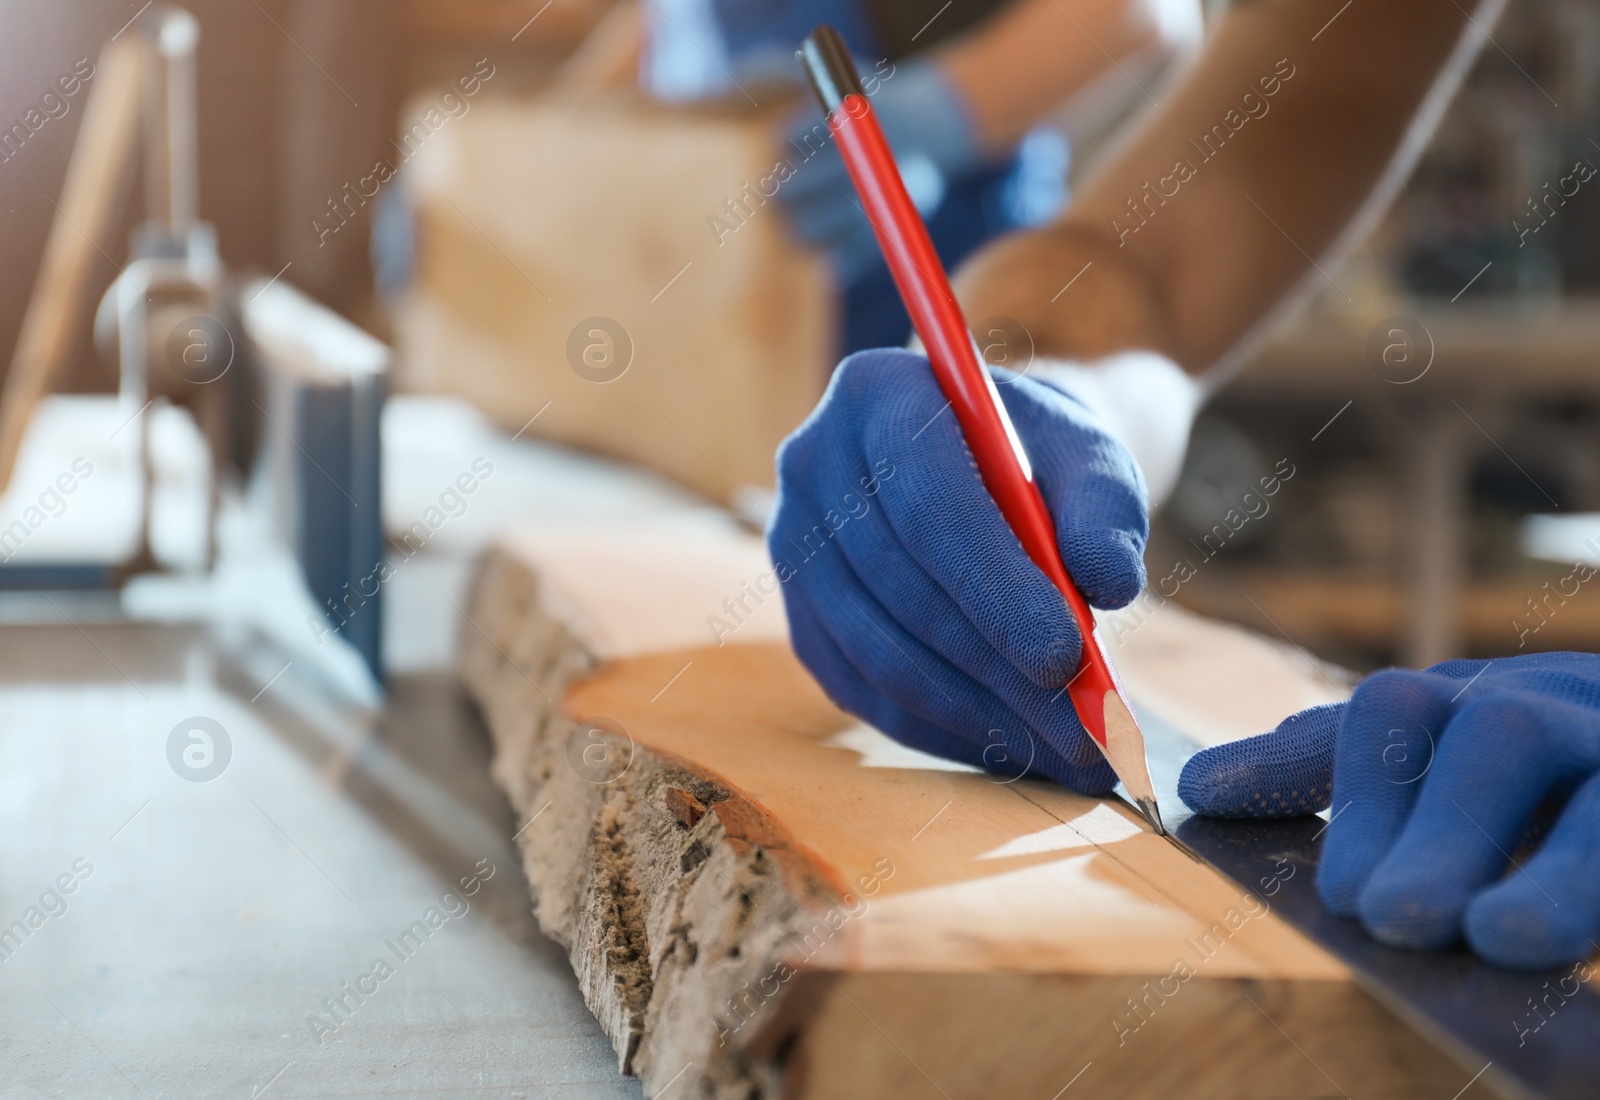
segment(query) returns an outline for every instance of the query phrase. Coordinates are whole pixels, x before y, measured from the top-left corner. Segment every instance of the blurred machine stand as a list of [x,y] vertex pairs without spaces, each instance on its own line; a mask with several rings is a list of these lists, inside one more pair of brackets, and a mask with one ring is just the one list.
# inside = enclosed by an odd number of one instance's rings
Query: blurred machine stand
[[[1389,458],[1400,471],[1402,575],[1386,585],[1367,578],[1300,576],[1251,585],[1257,600],[1296,637],[1318,633],[1317,620],[1340,623],[1371,641],[1400,636],[1399,657],[1408,665],[1426,665],[1480,647],[1516,648],[1517,636],[1512,627],[1538,583],[1471,578],[1467,495],[1474,464],[1487,455],[1517,461],[1500,443],[1519,408],[1538,403],[1600,399],[1600,302],[1571,299],[1541,306],[1510,304],[1461,308],[1442,303],[1394,307],[1421,327],[1398,337],[1379,332],[1388,321],[1309,310],[1272,337],[1229,389],[1225,402],[1321,404],[1329,419],[1317,440],[1301,440],[1308,465],[1317,463],[1317,442],[1327,447],[1364,414],[1378,416]],[[1385,343],[1422,336],[1413,380],[1402,382],[1373,368],[1374,332]],[[1600,608],[1577,603],[1552,625],[1572,644],[1590,644],[1600,632]],[[1557,502],[1526,469],[1528,491],[1554,512]],[[1201,599],[1201,609],[1249,619],[1248,612]],[[1554,633],[1540,638],[1541,648],[1553,643]]]
[[[35,541],[25,564],[9,562],[44,514],[34,506],[11,526],[17,548],[0,547],[0,587],[115,587],[141,574],[174,567],[152,548],[155,511],[154,424],[180,416],[200,425],[206,458],[202,552],[191,568],[210,569],[218,487],[229,471],[249,472],[259,440],[263,468],[277,489],[278,513],[318,604],[381,679],[379,591],[361,592],[381,560],[378,467],[378,418],[386,391],[388,349],[273,278],[240,289],[221,265],[212,228],[198,219],[195,65],[199,26],[187,11],[163,5],[140,15],[105,47],[42,268],[0,400],[0,486],[11,485],[26,432],[38,437],[36,449],[90,449],[125,476],[118,483],[137,516],[129,545],[114,525],[78,549],[88,561],[42,563],[37,557],[50,540]],[[119,364],[118,425],[99,441],[94,400],[64,404],[41,422],[39,404],[61,367],[74,329],[86,319],[91,259],[126,187],[142,107],[147,216],[134,233],[131,259],[102,298],[95,325],[99,346]],[[73,474],[64,472],[58,490],[64,493]]]

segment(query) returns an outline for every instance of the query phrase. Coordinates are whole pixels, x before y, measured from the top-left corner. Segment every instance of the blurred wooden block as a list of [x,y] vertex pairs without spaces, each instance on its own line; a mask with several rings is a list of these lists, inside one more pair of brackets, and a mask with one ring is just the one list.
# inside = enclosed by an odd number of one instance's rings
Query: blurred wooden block
[[[492,550],[477,576],[462,634],[462,672],[495,737],[495,776],[517,809],[521,850],[542,928],[566,947],[590,1005],[648,1095],[828,1098],[1057,1096],[1187,1098],[1291,1095],[1448,1096],[1471,1077],[1354,984],[1346,967],[1278,919],[1269,904],[1153,834],[1119,801],[1087,798],[1030,778],[1012,782],[906,749],[834,708],[792,655],[777,587],[759,539],[712,527],[658,527],[513,534]],[[1234,683],[1288,681],[1285,706],[1328,690],[1289,654],[1167,607],[1121,638],[1122,667],[1167,686],[1166,707],[1215,717],[1228,711]],[[718,646],[710,615],[738,621]]]
[[715,500],[728,501],[745,485],[771,486],[774,449],[816,403],[832,363],[831,289],[821,260],[792,243],[776,199],[749,203],[748,216],[732,216],[725,204],[770,175],[778,158],[772,112],[689,110],[647,106],[633,99],[520,101],[485,97],[429,137],[407,166],[420,220],[416,288],[398,321],[401,388],[453,393],[468,398],[503,426],[650,465]]

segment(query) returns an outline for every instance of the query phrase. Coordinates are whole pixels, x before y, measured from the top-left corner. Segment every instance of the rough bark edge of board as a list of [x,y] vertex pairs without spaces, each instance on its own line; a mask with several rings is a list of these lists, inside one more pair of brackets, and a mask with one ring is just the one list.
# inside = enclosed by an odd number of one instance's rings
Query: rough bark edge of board
[[476,572],[458,658],[463,682],[481,709],[495,745],[492,776],[510,799],[522,829],[517,841],[541,930],[565,947],[589,1007],[614,1044],[622,1071],[639,1075],[651,1096],[683,1073],[686,1094],[738,1100],[780,1095],[782,1068],[760,1018],[772,997],[762,992],[797,954],[825,948],[839,896],[792,847],[783,829],[724,779],[675,757],[641,750],[624,734],[592,726],[577,727],[558,705],[568,685],[589,675],[600,661],[548,605],[533,570],[503,550],[489,550]]

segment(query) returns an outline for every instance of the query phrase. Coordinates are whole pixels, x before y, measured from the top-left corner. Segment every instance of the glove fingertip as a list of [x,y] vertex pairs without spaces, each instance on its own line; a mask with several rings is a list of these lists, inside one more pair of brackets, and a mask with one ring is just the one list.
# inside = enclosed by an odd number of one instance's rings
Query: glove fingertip
[[1224,818],[1246,818],[1287,816],[1273,813],[1261,794],[1260,767],[1246,760],[1239,750],[1241,742],[1201,750],[1186,762],[1181,773],[1178,788],[1179,797],[1193,812],[1205,816]]
[[1016,667],[1029,681],[1041,688],[1054,691],[1066,684],[1076,670],[1082,654],[1081,636],[1070,616],[1064,613],[1058,622],[1040,626]]
[[1428,890],[1417,883],[1413,876],[1398,874],[1386,864],[1381,864],[1357,897],[1356,909],[1366,930],[1378,942],[1397,949],[1427,951],[1447,947],[1461,939],[1461,911],[1449,891]]
[[1144,559],[1144,539],[1139,533],[1128,529],[1100,527],[1093,531],[1092,542],[1076,538],[1063,546],[1065,564],[1074,581],[1092,606],[1103,609],[1117,609],[1130,604],[1144,588],[1147,577]]
[[1537,970],[1570,964],[1587,956],[1591,950],[1591,937],[1584,928],[1572,928],[1538,895],[1527,896],[1528,891],[1509,891],[1502,888],[1488,890],[1469,904],[1463,922],[1464,935],[1475,952],[1496,966],[1521,970]]
[[1179,797],[1196,813],[1214,817],[1272,819],[1310,815],[1327,808],[1331,801],[1333,742],[1339,703],[1295,714],[1271,732],[1204,749],[1186,763],[1179,782]]
[[1097,606],[1108,609],[1121,608],[1131,603],[1145,587],[1147,576],[1143,555],[1143,539],[1128,531],[1123,530],[1111,533],[1110,547],[1121,559],[1108,569],[1096,593]]

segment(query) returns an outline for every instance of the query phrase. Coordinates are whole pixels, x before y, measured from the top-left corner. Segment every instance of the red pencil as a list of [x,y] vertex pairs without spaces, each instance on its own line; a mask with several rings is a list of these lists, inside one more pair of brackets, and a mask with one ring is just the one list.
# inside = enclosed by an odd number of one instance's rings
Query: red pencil
[[980,355],[923,222],[909,196],[842,38],[831,26],[814,28],[797,54],[822,105],[848,171],[941,388],[951,404],[984,483],[1029,556],[1063,594],[1083,639],[1082,659],[1066,689],[1079,718],[1157,834],[1165,834],[1147,766],[1143,736],[1123,698],[1120,684],[1106,657],[1089,605],[1067,574],[1055,543],[1054,525],[1032,475],[1031,464]]

